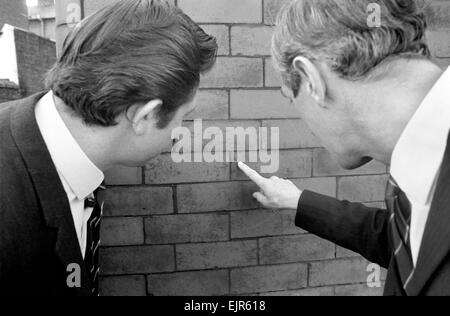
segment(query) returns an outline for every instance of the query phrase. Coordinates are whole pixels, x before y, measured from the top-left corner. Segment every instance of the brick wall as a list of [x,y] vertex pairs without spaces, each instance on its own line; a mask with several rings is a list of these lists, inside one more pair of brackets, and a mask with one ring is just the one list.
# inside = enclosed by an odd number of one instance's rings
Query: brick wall
[[28,96],[44,89],[44,78],[46,73],[52,66],[56,59],[56,51],[55,42],[41,37],[20,28],[5,25],[2,29],[1,40],[1,58],[0,91],[0,103]]
[[[105,221],[102,230],[102,290],[104,295],[240,295],[244,294],[267,295],[379,295],[383,289],[366,287],[367,262],[355,254],[294,227],[295,212],[261,210],[250,195],[256,188],[239,173],[235,164],[220,164],[194,163],[174,164],[167,153],[148,163],[145,168],[122,168],[107,174],[109,187]],[[280,176],[290,177],[301,187],[342,199],[365,202],[370,205],[383,206],[385,183],[387,179],[385,165],[373,163],[359,170],[351,171],[342,170],[305,126],[279,92],[279,78],[271,66],[269,46],[274,16],[284,0],[176,0],[177,5],[217,37],[220,45],[218,62],[214,70],[203,78],[197,111],[190,119],[198,117],[208,120],[205,124],[224,128],[228,126],[263,126],[280,128],[281,149]],[[448,65],[450,58],[450,1],[434,1],[433,6],[439,10],[429,12],[432,21],[429,36],[434,55],[442,66]],[[106,1],[84,0],[87,15],[104,5]]]
[[55,12],[55,0],[39,0],[38,5],[34,7],[30,7],[28,11],[29,29],[32,32],[42,37],[48,38],[54,40],[57,38],[55,33],[56,29]]
[[27,9],[25,0],[0,0],[0,30],[4,24],[8,24],[25,29],[28,29]]
[[32,33],[19,29],[15,29],[14,33],[16,46],[17,61],[20,87],[22,91],[22,95],[25,96],[38,92],[44,89],[44,80],[46,72],[52,67],[56,60],[56,47],[55,42]]

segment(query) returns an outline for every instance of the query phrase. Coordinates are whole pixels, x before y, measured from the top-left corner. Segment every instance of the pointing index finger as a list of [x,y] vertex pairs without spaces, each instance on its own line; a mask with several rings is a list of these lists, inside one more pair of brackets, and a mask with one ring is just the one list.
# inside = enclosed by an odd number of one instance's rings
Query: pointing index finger
[[262,189],[265,187],[267,179],[263,177],[257,172],[242,162],[238,162],[238,166],[245,175]]

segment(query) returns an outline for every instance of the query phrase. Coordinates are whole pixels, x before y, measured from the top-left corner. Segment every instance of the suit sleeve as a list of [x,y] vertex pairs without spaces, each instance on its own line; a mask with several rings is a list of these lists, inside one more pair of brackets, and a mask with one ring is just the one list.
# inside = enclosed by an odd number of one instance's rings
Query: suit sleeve
[[390,213],[386,210],[367,207],[360,203],[351,203],[347,201],[342,201],[322,195],[308,191],[304,191],[300,198],[295,222],[297,226],[311,233],[328,240],[340,246],[360,254],[371,262],[376,263],[387,269],[391,258],[392,252],[389,234],[389,223]]

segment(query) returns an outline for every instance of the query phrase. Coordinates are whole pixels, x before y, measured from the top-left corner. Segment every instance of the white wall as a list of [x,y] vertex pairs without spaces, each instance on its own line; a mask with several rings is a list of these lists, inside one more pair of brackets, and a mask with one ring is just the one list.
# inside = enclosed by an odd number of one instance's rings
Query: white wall
[[16,49],[14,35],[14,27],[7,24],[5,24],[2,29],[0,37],[0,79],[8,79],[13,82],[19,85],[18,73],[17,60]]

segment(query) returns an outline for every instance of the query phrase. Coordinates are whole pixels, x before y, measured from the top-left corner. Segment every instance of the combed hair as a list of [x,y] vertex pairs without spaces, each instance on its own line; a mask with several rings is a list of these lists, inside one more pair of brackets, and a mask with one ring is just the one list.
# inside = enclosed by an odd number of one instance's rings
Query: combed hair
[[[393,58],[430,57],[430,52],[424,38],[427,25],[423,8],[423,1],[409,0],[293,0],[286,4],[279,13],[273,38],[272,51],[276,68],[280,71],[285,82],[297,95],[301,84],[301,74],[295,71],[292,64],[296,56],[302,56],[314,61],[320,60],[326,62],[333,71],[343,78],[351,80],[365,79],[371,71],[386,60]],[[378,4],[381,11],[381,27],[372,27],[368,21],[370,13],[368,9],[372,4]]]
[[63,45],[62,52],[55,65],[49,72],[46,78],[46,87],[50,89],[89,125],[112,126],[117,124],[116,118],[127,111],[134,104],[145,104],[154,99],[161,99],[163,103],[159,110],[159,128],[164,128],[170,122],[178,108],[191,100],[199,84],[200,74],[212,68],[216,60],[217,44],[215,38],[207,34],[203,30],[178,8],[164,1],[156,0],[124,0],[107,6],[84,20],[69,33]]

